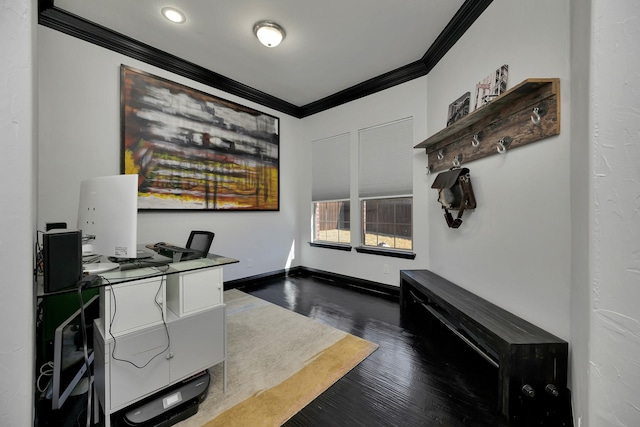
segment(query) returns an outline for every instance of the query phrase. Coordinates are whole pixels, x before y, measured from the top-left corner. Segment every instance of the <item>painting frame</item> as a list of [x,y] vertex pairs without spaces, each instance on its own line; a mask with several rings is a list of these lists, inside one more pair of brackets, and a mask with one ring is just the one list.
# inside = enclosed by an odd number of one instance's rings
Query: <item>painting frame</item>
[[120,170],[124,174],[138,174],[138,211],[280,211],[280,118],[123,64],[120,67],[121,98],[120,102],[121,138]]

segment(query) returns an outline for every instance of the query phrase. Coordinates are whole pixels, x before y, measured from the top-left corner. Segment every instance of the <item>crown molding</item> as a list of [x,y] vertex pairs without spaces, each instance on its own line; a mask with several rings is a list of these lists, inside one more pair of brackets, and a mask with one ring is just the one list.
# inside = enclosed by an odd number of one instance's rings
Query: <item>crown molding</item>
[[425,75],[435,66],[490,4],[494,0],[466,0],[455,15],[421,59],[333,94],[317,101],[301,106],[295,105],[217,73],[92,22],[56,7],[53,0],[38,0],[38,24],[141,61],[173,73],[297,118],[303,118],[395,86]]
[[465,2],[440,34],[421,59],[425,65],[427,72],[431,71],[444,56],[455,44],[492,2],[494,0],[466,0]]
[[40,12],[38,23],[42,25],[124,55],[198,82],[276,110],[296,117],[300,117],[300,108],[292,104],[243,84],[239,82],[141,42],[53,6]]
[[337,106],[372,94],[428,74],[422,61],[416,61],[412,63],[343,90],[324,98],[306,105],[302,107],[302,117],[306,117]]

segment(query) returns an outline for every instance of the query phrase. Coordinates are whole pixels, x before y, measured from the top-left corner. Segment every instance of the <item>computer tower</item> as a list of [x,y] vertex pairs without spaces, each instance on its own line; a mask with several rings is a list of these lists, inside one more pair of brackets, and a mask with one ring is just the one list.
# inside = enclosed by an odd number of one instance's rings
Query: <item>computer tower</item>
[[50,231],[44,234],[43,256],[44,278],[44,292],[52,292],[75,286],[82,277],[82,253],[81,232],[76,230],[57,230],[55,231]]

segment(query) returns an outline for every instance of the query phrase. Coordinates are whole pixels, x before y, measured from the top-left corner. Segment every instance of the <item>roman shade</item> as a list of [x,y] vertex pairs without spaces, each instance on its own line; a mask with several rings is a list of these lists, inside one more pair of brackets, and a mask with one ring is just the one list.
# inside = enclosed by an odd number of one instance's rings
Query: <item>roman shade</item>
[[403,195],[411,195],[413,182],[412,171],[413,141],[413,121],[411,117],[365,129],[359,131],[359,198],[383,197]]
[[350,199],[350,134],[347,133],[335,136],[318,140],[312,142],[312,201],[325,201],[346,199]]

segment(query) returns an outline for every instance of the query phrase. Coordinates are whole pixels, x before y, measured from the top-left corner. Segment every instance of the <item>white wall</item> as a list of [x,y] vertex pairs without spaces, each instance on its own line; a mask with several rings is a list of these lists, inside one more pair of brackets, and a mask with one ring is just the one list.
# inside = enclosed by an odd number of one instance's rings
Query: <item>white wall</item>
[[[297,183],[297,143],[301,124],[299,120],[140,62],[44,27],[38,27],[39,75],[40,93],[39,190],[38,224],[41,229],[46,222],[65,221],[75,228],[80,180],[88,177],[120,173],[120,64],[126,64],[142,70],[232,101],[255,108],[280,118],[280,212],[141,212],[138,217],[138,242],[145,243],[164,241],[184,245],[191,229],[207,229],[217,233],[210,251],[241,260],[225,269],[225,281],[281,270],[297,263],[294,251],[298,249],[296,205]],[[253,267],[248,267],[247,259],[252,259]]]
[[477,209],[466,217],[459,230],[445,228],[440,208],[436,203],[429,203],[430,266],[433,271],[566,340],[570,337],[569,318],[570,296],[570,255],[569,144],[570,140],[569,41],[569,2],[553,0],[526,2],[495,0],[428,76],[428,112],[429,136],[444,127],[448,104],[470,89],[475,104],[475,84],[503,64],[509,65],[508,89],[528,78],[543,77],[559,77],[561,89],[561,130],[559,135],[509,151],[504,155],[494,155],[468,164],[478,204]]
[[[414,145],[445,127],[449,104],[467,91],[472,91],[472,105],[475,100],[474,85],[503,64],[509,64],[508,89],[528,78],[559,77],[561,82],[561,133],[557,136],[467,164],[470,169],[478,206],[477,210],[465,212],[460,229],[449,229],[446,225],[435,191],[430,188],[435,175],[425,175],[427,160],[424,150],[414,150],[414,261],[309,247],[302,247],[302,265],[394,285],[399,285],[398,270],[408,268],[427,268],[566,340],[571,342],[571,251],[570,144],[571,140],[570,41],[570,1],[547,0],[534,2],[495,1],[426,77],[347,104],[305,119],[305,145],[308,158],[310,141],[347,132],[351,132],[352,205],[357,205],[357,131],[362,128],[409,116],[414,116]],[[310,173],[306,173],[300,200],[302,242],[311,237]],[[359,220],[359,213],[352,208],[351,221],[356,225]],[[390,264],[390,275],[383,274],[383,264]]]
[[10,0],[2,4],[0,15],[0,177],[0,268],[2,272],[0,286],[0,426],[18,427],[32,425],[32,386],[34,379],[34,358],[33,267],[33,251],[35,215],[35,187],[34,172],[36,151],[33,144],[37,134],[34,115],[36,94],[35,77],[35,14],[34,3],[26,0]]
[[[496,0],[429,74],[426,78],[426,87],[421,79],[305,119],[307,151],[310,141],[351,131],[352,149],[351,167],[357,171],[357,129],[410,115],[414,116],[414,136],[416,144],[445,126],[448,105],[469,89],[472,93],[472,105],[475,84],[501,65],[509,64],[509,88],[532,77],[557,77],[561,79],[561,134],[511,151],[503,156],[497,155],[469,163],[478,205],[474,212],[466,211],[462,228],[455,230],[447,228],[434,192],[429,188],[435,176],[425,176],[426,156],[418,149],[414,158],[414,250],[417,255],[414,261],[304,247],[302,253],[302,265],[390,284],[398,284],[398,270],[404,268],[428,268],[494,303],[571,342],[571,322],[572,266],[585,267],[584,257],[577,263],[572,259],[571,136],[570,1],[515,2],[506,0]],[[301,198],[302,242],[310,236],[310,196]],[[585,401],[584,372],[578,372],[579,378],[575,383],[570,375],[570,386],[580,401]],[[578,305],[577,330],[581,327],[587,307]],[[392,266],[390,275],[381,274],[383,262]],[[357,172],[352,172],[352,190],[357,189]],[[589,57],[584,48],[578,62]],[[304,190],[309,195],[310,183],[307,178]],[[583,198],[578,205],[584,209],[587,203]],[[583,338],[588,332],[588,327],[582,327]],[[578,351],[584,350],[584,338]],[[352,222],[359,218],[352,212]]]
[[[302,263],[307,266],[385,283],[399,285],[398,269],[407,268],[428,268],[565,339],[569,338],[570,279],[569,131],[569,3],[550,0],[535,2],[518,2],[496,0],[426,78],[418,79],[305,119],[305,149],[308,157],[310,141],[347,132],[351,132],[352,204],[357,205],[357,138],[359,129],[409,116],[414,116],[414,145],[445,126],[448,105],[468,90],[473,93],[476,83],[503,64],[510,65],[509,88],[530,77],[561,77],[562,118],[564,125],[560,135],[512,151],[503,156],[492,156],[469,164],[479,206],[474,212],[465,213],[463,226],[455,231],[446,226],[435,192],[430,187],[435,175],[425,175],[427,159],[423,149],[414,151],[414,261],[365,254],[349,253],[305,246],[302,250]],[[301,241],[310,238],[310,174],[307,172],[300,203],[302,231]],[[390,274],[383,274],[383,263],[390,264]]]
[[[351,199],[352,243],[356,242],[359,219],[359,206],[357,190],[358,180],[358,134],[359,130],[409,117],[413,117],[414,137],[413,146],[421,141],[426,131],[426,78],[420,78],[315,115],[304,119],[304,137],[300,142],[302,153],[299,163],[307,165],[304,173],[299,176],[300,186],[298,209],[301,215],[299,220],[300,226],[298,241],[302,242],[301,251],[302,265],[312,268],[397,286],[399,282],[399,269],[426,267],[428,248],[424,218],[426,207],[414,202],[414,252],[418,254],[415,260],[411,260],[358,253],[354,249],[350,252],[308,246],[312,235],[311,177],[311,142],[323,138],[349,133],[351,142],[350,162],[351,170]],[[426,156],[416,150],[414,154],[414,180],[426,171]],[[389,265],[389,273],[384,273],[384,264]]]
[[589,171],[592,193],[590,225],[592,230],[591,257],[593,264],[589,285],[591,297],[591,323],[589,395],[589,424],[593,426],[638,426],[640,417],[640,124],[640,2],[632,0],[616,1],[592,0],[591,74],[590,138],[592,149],[592,163]]

